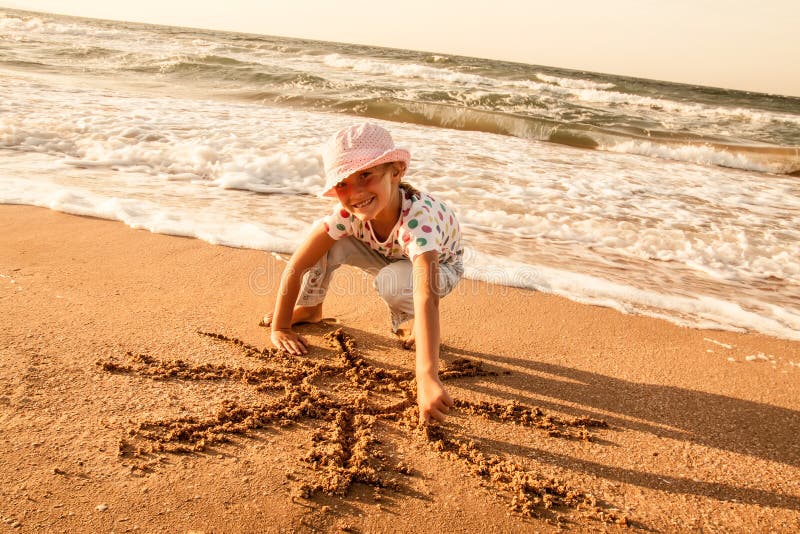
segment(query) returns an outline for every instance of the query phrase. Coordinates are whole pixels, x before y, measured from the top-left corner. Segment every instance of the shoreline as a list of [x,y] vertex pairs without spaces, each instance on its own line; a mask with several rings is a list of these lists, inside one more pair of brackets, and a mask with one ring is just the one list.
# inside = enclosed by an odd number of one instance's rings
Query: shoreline
[[[5,434],[0,450],[0,511],[27,530],[169,529],[256,531],[274,527],[304,530],[312,523],[331,530],[349,525],[365,531],[382,531],[388,527],[417,531],[460,525],[466,530],[558,530],[551,522],[508,514],[508,494],[473,476],[466,467],[442,457],[412,434],[395,427],[378,427],[387,455],[414,468],[402,491],[382,490],[382,499],[374,500],[373,488],[358,483],[343,497],[322,496],[296,503],[286,477],[307,477],[309,468],[297,459],[308,449],[315,421],[257,431],[196,454],[153,454],[150,468],[138,470],[142,460],[119,456],[119,442],[133,420],[214,413],[225,398],[247,403],[262,397],[236,381],[153,380],[143,375],[103,373],[96,361],[125,360],[128,351],[203,363],[254,365],[197,335],[198,330],[221,333],[264,348],[269,339],[257,321],[270,306],[282,265],[267,252],[210,245],[203,241],[134,230],[119,222],[70,215],[30,206],[0,205],[0,300],[6,324],[0,335],[0,412]],[[454,397],[469,402],[518,402],[561,417],[591,417],[605,420],[611,428],[594,431],[592,442],[556,439],[526,426],[482,419],[460,411],[448,419],[448,430],[472,438],[484,453],[509,457],[533,472],[562,479],[592,494],[637,527],[666,531],[704,529],[789,531],[800,528],[800,453],[795,445],[800,425],[800,343],[761,335],[680,327],[666,321],[573,302],[566,298],[469,280],[470,291],[456,291],[441,302],[444,368],[465,356],[499,375],[457,379],[446,385]],[[401,371],[413,369],[413,354],[402,350],[389,331],[386,311],[367,281],[348,272],[336,278],[349,290],[330,297],[323,314],[339,321],[297,328],[312,341],[314,357],[330,354],[321,336],[339,326],[354,337],[360,352],[371,365]],[[562,511],[574,530],[589,531],[603,526],[569,508]]]

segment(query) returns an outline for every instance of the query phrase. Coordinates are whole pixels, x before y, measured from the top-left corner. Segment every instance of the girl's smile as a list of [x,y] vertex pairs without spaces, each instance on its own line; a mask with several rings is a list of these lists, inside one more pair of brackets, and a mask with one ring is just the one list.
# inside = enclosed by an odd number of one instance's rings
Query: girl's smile
[[368,206],[375,199],[374,195],[366,200],[353,204],[352,204],[354,208],[358,209],[362,209]]

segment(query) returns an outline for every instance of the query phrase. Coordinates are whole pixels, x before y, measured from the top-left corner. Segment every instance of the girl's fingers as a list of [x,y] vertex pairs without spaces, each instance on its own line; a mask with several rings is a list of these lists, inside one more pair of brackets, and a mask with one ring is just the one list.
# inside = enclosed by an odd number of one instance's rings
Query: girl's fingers
[[291,340],[286,339],[282,340],[282,349],[291,354],[296,354],[296,350],[293,346]]
[[293,355],[301,355],[307,353],[308,342],[304,337],[296,334],[293,336],[286,334],[281,334],[275,343],[277,347]]
[[444,391],[441,399],[444,405],[449,408],[454,406],[454,401],[446,391]]
[[306,349],[303,343],[301,342],[297,341],[295,342],[294,343],[294,347],[297,352],[296,353],[297,355],[301,355],[306,353]]
[[441,412],[441,411],[434,407],[432,407],[429,412],[430,416],[431,417],[436,420],[442,422],[445,420],[445,414]]

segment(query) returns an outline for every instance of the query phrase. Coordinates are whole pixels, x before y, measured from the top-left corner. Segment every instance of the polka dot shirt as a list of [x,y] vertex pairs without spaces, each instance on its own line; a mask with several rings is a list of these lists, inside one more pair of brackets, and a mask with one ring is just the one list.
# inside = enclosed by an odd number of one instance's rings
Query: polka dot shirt
[[330,214],[320,220],[329,236],[336,240],[349,236],[353,236],[366,244],[373,250],[391,260],[407,258],[413,261],[418,255],[430,251],[438,251],[440,264],[461,265],[463,252],[459,224],[455,214],[442,202],[423,192],[412,193],[400,188],[402,199],[401,214],[395,226],[385,241],[378,241],[368,221],[364,222],[352,215],[339,204],[333,210]]

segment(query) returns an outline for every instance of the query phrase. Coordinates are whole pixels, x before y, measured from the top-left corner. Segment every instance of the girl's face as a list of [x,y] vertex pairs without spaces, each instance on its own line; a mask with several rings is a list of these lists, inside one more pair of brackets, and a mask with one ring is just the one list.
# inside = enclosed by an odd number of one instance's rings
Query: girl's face
[[402,165],[388,163],[366,169],[353,174],[335,186],[335,191],[342,206],[348,211],[361,220],[366,222],[378,218],[385,219],[395,215],[388,212],[387,208],[391,208],[392,195],[397,192],[397,187],[402,176]]

